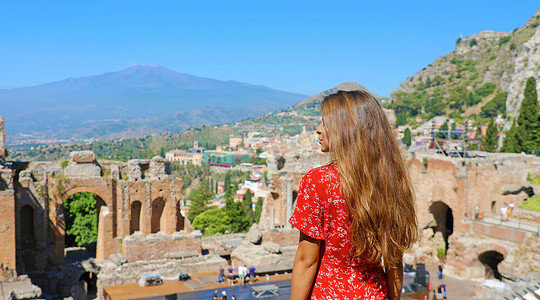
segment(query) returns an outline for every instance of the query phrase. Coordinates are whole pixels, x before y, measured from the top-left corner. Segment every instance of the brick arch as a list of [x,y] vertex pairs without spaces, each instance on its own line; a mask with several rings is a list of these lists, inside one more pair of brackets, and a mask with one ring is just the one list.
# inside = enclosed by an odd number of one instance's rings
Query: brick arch
[[132,234],[136,231],[142,231],[143,226],[142,228],[143,223],[142,221],[144,214],[144,209],[141,201],[137,200],[132,200],[130,204],[129,215],[130,224],[129,229],[129,233]]
[[100,198],[102,199],[106,206],[111,207],[112,207],[112,201],[110,196],[110,192],[104,191],[102,189],[94,187],[88,186],[76,186],[72,188],[71,188],[66,191],[61,195],[62,201],[66,199],[75,194],[83,192],[88,192],[92,193],[96,195]]
[[470,254],[470,259],[478,259],[478,256],[488,251],[495,251],[500,253],[506,258],[508,254],[506,248],[498,244],[492,243],[484,243],[474,248],[472,252]]
[[166,199],[162,197],[158,197],[151,202],[151,233],[156,233],[160,231],[165,232],[166,225],[167,207],[167,203]]
[[455,222],[455,207],[453,207],[444,201],[441,200],[437,201],[430,201],[428,208],[428,212],[432,214],[434,218],[437,223],[435,229],[437,231],[441,232],[445,241],[446,247],[448,250],[448,240],[449,236],[453,234],[455,227],[454,220]]
[[35,207],[31,205],[25,204],[18,207],[19,219],[19,238],[24,242],[34,242],[36,234],[35,226],[36,222],[36,216]]

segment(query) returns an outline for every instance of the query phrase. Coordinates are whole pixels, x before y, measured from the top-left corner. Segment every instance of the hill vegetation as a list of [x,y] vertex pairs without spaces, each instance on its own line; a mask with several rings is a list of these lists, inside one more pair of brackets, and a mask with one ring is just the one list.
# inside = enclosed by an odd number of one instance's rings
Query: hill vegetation
[[517,28],[510,33],[487,31],[465,38],[459,38],[456,42],[456,50],[435,60],[434,62],[403,82],[397,90],[393,91],[386,106],[395,111],[398,125],[410,124],[414,125],[414,119],[420,115],[425,121],[435,116],[446,116],[460,119],[467,118],[480,121],[482,123],[488,123],[488,119],[500,114],[511,118],[517,113],[513,111],[507,112],[508,91],[516,65],[516,58],[526,42],[533,36],[540,22],[540,16],[537,12],[522,28]]

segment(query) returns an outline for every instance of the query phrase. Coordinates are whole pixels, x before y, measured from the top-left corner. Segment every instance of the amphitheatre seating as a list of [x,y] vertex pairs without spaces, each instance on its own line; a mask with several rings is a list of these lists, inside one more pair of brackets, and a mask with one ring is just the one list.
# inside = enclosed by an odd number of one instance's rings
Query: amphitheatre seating
[[268,265],[256,267],[256,275],[262,276],[268,274],[272,275],[273,274],[279,273],[292,272],[292,265],[286,264],[276,264],[272,265]]
[[200,276],[195,278],[193,278],[203,284],[207,284],[217,282],[215,281],[214,281],[208,277],[206,276]]
[[191,281],[188,281],[184,282],[184,284],[192,289],[199,289],[203,288],[203,285],[198,282],[190,280]]

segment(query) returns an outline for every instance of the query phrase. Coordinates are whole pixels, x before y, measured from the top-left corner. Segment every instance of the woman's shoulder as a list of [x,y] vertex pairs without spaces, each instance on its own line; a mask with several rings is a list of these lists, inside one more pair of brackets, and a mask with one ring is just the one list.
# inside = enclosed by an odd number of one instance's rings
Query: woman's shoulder
[[307,172],[304,176],[304,178],[329,178],[329,176],[335,176],[336,168],[337,167],[333,164],[328,164],[320,166],[314,168]]

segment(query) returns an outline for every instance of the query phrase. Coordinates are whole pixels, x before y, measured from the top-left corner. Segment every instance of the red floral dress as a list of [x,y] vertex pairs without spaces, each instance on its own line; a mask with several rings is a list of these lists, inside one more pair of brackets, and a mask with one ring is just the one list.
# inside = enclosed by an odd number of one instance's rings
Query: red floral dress
[[380,265],[371,265],[353,259],[350,243],[350,223],[345,202],[341,195],[340,182],[335,165],[325,166],[310,170],[302,179],[298,194],[296,207],[289,222],[303,233],[315,239],[323,240],[324,251],[311,295],[311,299],[345,300],[350,299],[368,299],[372,300],[388,298],[385,273]]

